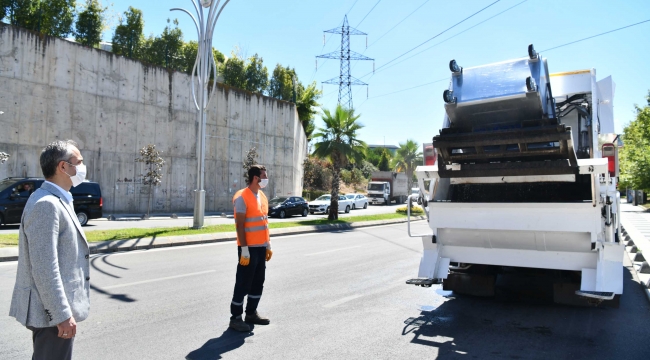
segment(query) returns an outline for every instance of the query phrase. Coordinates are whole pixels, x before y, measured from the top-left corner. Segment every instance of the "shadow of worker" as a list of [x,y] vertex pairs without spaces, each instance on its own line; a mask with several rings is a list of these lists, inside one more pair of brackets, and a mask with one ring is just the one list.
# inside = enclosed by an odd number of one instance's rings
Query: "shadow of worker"
[[252,331],[247,333],[243,332],[238,332],[229,328],[220,336],[209,340],[204,345],[188,354],[184,359],[191,360],[211,360],[222,359],[220,355],[238,348],[244,344],[246,338],[253,335]]

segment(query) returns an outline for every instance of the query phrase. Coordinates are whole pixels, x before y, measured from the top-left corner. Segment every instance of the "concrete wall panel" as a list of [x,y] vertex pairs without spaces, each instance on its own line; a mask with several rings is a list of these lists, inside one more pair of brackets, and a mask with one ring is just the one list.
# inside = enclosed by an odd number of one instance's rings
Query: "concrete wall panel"
[[[78,142],[88,166],[88,178],[101,184],[104,201],[104,213],[141,213],[146,211],[149,194],[149,187],[142,184],[143,165],[135,162],[141,148],[151,143],[161,150],[166,161],[162,184],[152,190],[152,212],[187,212],[193,210],[197,173],[197,112],[193,102],[189,75],[152,66],[60,39],[36,36],[30,32],[0,23],[0,110],[4,112],[0,117],[0,126],[10,131],[0,132],[0,150],[12,155],[7,163],[0,165],[0,176],[42,176],[37,158],[45,144],[57,139],[72,139]],[[218,84],[207,115],[205,179],[206,211],[232,211],[231,199],[236,191],[246,186],[242,164],[248,150],[255,146],[259,154],[258,161],[269,169],[271,181],[265,193],[270,197],[280,194],[299,194],[306,139],[293,104]]]

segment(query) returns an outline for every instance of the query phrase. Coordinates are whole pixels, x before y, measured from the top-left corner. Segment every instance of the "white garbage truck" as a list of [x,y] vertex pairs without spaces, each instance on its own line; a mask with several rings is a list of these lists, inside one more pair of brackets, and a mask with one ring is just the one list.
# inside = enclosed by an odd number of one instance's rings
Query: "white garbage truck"
[[443,95],[445,114],[442,128],[432,141],[438,155],[435,166],[418,166],[416,173],[420,190],[425,197],[425,207],[430,233],[412,234],[409,221],[409,236],[422,238],[423,252],[417,278],[408,280],[408,284],[427,286],[442,283],[443,289],[478,296],[493,296],[499,277],[515,272],[546,272],[550,277],[554,302],[573,304],[598,304],[604,301],[616,307],[623,290],[623,266],[624,246],[620,240],[617,144],[612,140],[614,131],[613,104],[614,84],[610,76],[597,81],[595,69],[549,74],[547,62],[530,44],[527,57],[464,69],[452,59],[450,85]]

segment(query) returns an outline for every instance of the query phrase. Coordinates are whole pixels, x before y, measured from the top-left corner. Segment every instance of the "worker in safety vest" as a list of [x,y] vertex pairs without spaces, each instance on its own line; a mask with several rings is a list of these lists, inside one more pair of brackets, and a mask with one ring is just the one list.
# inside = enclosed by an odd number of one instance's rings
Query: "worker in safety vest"
[[[270,324],[270,319],[260,316],[256,311],[262,294],[265,277],[266,261],[270,260],[272,256],[268,225],[268,202],[264,193],[260,189],[266,187],[268,183],[268,179],[265,166],[253,165],[248,171],[248,187],[238,191],[233,198],[237,236],[238,254],[238,261],[235,286],[231,307],[230,327],[238,331],[246,332],[250,331],[250,327],[247,323],[262,325]],[[244,296],[248,295],[245,320],[242,320]]]

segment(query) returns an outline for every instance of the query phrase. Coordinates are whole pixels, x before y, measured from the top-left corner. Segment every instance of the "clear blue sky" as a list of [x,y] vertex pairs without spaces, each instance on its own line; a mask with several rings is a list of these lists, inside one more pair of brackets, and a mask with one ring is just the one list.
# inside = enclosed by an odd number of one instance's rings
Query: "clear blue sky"
[[[351,74],[370,84],[368,100],[365,87],[355,88],[353,100],[362,124],[361,139],[368,143],[394,145],[411,138],[419,143],[430,142],[441,126],[443,115],[442,93],[448,84],[450,59],[456,59],[460,65],[468,67],[526,56],[527,45],[533,43],[537,50],[543,50],[628,25],[650,19],[650,0],[526,0],[501,0],[487,9],[398,60],[380,69],[371,77],[372,62],[357,62]],[[319,83],[339,75],[338,61],[319,59],[319,70],[315,72],[315,56],[337,50],[340,46],[340,35],[327,35],[327,44],[323,47],[323,31],[340,26],[347,11],[350,25],[368,34],[369,49],[365,48],[365,36],[352,36],[352,49],[375,59],[376,69],[495,1],[491,0],[444,1],[436,0],[303,0],[231,0],[223,12],[215,30],[214,46],[227,55],[237,45],[247,57],[258,52],[271,72],[276,63],[295,67],[301,81],[305,83],[314,80]],[[550,73],[595,68],[598,80],[611,75],[616,85],[614,104],[617,133],[635,117],[634,104],[644,105],[650,86],[649,47],[650,22],[571,45],[541,53],[548,61]],[[186,14],[167,11],[173,7],[193,8],[189,0],[167,0],[155,1],[133,0],[103,0],[113,3],[110,11],[114,16],[132,6],[143,10],[145,22],[145,35],[162,33],[167,18],[178,18],[186,40],[197,39],[194,26]],[[323,108],[336,107],[338,88],[333,85],[324,85]],[[478,26],[405,61],[397,63],[475,25]],[[417,11],[399,25],[382,37],[387,31],[419,7]],[[420,85],[424,86],[390,95],[383,95]],[[515,5],[515,7],[483,23],[479,23]],[[112,28],[103,36],[110,41]],[[446,79],[432,84],[422,85],[441,79]]]

